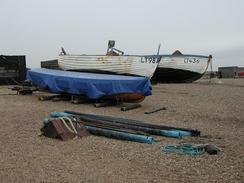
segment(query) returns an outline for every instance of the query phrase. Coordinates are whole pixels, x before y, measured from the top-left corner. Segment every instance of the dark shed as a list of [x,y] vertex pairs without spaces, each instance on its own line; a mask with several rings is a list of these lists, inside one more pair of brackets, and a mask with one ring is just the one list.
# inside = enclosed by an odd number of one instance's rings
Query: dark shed
[[26,61],[25,56],[20,55],[16,56],[2,55],[0,55],[0,84],[16,84],[16,82],[20,82],[25,80],[26,78]]
[[229,67],[219,67],[218,69],[218,73],[220,78],[233,78],[237,76],[238,68],[237,66],[231,66]]

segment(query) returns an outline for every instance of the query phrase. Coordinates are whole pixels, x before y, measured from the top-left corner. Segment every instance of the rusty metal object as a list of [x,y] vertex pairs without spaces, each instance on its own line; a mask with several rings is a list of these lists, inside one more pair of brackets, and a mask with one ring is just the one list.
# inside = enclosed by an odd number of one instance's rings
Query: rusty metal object
[[52,122],[52,123],[54,127],[57,132],[58,137],[57,135],[57,137],[64,141],[71,139],[73,139],[76,135],[70,132],[64,125],[60,120],[56,119],[55,118]]
[[[72,139],[77,136],[79,137],[83,137],[88,135],[90,134],[86,129],[83,124],[78,123],[74,121],[72,121],[73,124],[77,132],[78,133],[75,133],[71,132],[59,118],[54,118],[56,119],[53,119],[46,125],[41,129],[43,135],[47,137],[54,138],[58,138],[64,141],[71,139]],[[69,127],[71,125],[65,124]]]
[[43,127],[41,130],[44,136],[46,136],[52,138],[58,138],[64,141],[71,139],[73,139],[76,135],[70,132],[65,126],[59,119],[53,119],[48,125]]
[[109,40],[108,42],[108,46],[106,55],[113,56],[117,56],[125,54],[124,53],[124,52],[120,50],[115,48],[115,41],[113,40]]

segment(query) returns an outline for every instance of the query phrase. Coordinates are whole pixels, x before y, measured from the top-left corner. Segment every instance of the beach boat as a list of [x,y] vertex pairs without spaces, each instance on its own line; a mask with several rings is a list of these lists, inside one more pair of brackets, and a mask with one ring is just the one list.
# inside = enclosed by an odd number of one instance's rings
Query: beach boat
[[48,69],[42,68],[40,69],[32,69],[28,70],[27,75],[27,79],[31,81],[33,85],[40,89],[50,91],[54,93],[76,95],[82,95],[92,100],[100,99],[113,100],[134,103],[140,102],[144,100],[146,96],[152,95],[151,89],[152,90],[150,79],[146,77],[117,75],[105,74],[78,72],[67,71]]
[[143,56],[137,55],[126,55],[120,50],[114,48],[114,42],[109,41],[108,51],[106,55],[77,55],[67,54],[63,49],[59,56],[58,63],[59,66],[62,70],[73,71],[90,72],[95,73],[116,74],[127,75],[144,76],[150,78],[152,77],[160,61],[161,57],[162,56],[156,55]]
[[156,70],[152,79],[154,81],[164,83],[187,83],[192,82],[199,79],[203,76],[207,69],[211,61],[212,57],[210,54],[210,56],[192,55],[183,55],[180,51],[176,50],[172,55],[161,55],[161,60]]

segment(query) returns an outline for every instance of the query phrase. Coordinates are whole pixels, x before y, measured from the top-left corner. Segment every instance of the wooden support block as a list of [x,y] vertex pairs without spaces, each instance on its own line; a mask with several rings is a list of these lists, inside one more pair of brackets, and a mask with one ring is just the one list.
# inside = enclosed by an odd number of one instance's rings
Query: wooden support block
[[64,101],[70,101],[71,100],[71,96],[67,95],[61,95],[57,96],[53,98],[52,99],[53,102]]
[[121,106],[121,111],[126,111],[138,108],[142,107],[141,106],[141,104],[136,103],[134,104],[128,104],[122,107]]
[[101,103],[96,103],[95,102],[94,107],[98,107],[96,108],[100,107],[104,107],[109,106],[108,102],[105,102]]
[[94,106],[95,107],[99,107],[114,106],[119,105],[122,103],[115,101],[117,100],[110,100],[103,102],[99,103],[95,103]]
[[50,95],[52,96],[48,95],[42,95],[37,98],[42,101],[51,100],[56,97],[58,96],[56,95]]
[[88,99],[86,97],[82,96],[76,96],[72,95],[71,99],[71,103],[76,104],[82,104],[87,103]]

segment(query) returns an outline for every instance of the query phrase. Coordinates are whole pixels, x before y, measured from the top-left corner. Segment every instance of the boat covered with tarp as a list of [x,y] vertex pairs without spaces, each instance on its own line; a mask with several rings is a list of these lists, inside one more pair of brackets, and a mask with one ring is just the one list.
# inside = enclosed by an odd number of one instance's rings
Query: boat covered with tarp
[[90,99],[97,99],[101,98],[114,99],[120,99],[126,102],[139,102],[143,100],[147,96],[152,94],[151,90],[152,90],[150,79],[146,77],[141,77],[120,75],[104,74],[93,73],[77,72],[69,71],[55,70],[39,68],[40,69],[34,69],[28,70],[27,75],[27,79],[31,81],[33,85],[45,90],[48,90],[54,93],[65,93],[73,95],[83,95]]

